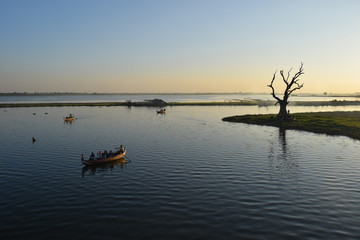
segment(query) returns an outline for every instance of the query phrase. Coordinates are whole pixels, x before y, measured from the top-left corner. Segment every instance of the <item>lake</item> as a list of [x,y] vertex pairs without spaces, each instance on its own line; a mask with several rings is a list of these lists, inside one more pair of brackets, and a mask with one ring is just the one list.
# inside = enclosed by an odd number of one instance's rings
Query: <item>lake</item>
[[[139,107],[60,107],[38,108],[0,108],[1,138],[0,183],[1,187],[0,210],[1,216],[0,239],[360,239],[360,172],[359,141],[348,138],[290,130],[283,131],[278,128],[223,122],[222,117],[242,114],[277,113],[277,107],[237,106],[180,106],[167,108],[167,115],[156,114],[155,108]],[[121,143],[128,147],[126,163],[120,162],[95,168],[84,167],[80,162],[81,153],[88,157],[92,151],[115,150]],[[291,112],[349,110],[360,110],[359,107],[291,107]],[[73,113],[77,119],[72,123],[64,123],[63,116]],[[34,144],[31,140],[32,136],[38,139]]]

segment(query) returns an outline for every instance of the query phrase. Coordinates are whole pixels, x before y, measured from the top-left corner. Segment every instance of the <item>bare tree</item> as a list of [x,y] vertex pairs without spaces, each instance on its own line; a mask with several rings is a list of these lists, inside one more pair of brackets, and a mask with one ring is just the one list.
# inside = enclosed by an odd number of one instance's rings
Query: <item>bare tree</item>
[[290,73],[292,69],[290,69],[286,77],[285,78],[283,70],[280,71],[280,74],[284,83],[286,84],[286,88],[284,92],[283,97],[282,99],[277,96],[273,85],[274,81],[275,80],[277,71],[274,72],[273,78],[270,85],[268,85],[272,90],[272,95],[277,101],[278,102],[274,105],[279,104],[280,106],[280,110],[276,118],[278,120],[284,121],[284,120],[288,121],[291,120],[291,116],[287,110],[288,100],[290,96],[293,92],[302,88],[304,84],[299,84],[299,78],[303,73],[304,75],[303,68],[303,64],[302,62],[298,72],[289,80],[290,76]]

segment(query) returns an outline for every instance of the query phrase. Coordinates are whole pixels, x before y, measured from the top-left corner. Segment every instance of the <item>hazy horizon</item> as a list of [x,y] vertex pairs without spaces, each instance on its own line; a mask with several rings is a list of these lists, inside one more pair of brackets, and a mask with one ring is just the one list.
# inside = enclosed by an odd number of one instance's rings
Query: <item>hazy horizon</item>
[[[160,92],[173,93],[200,93],[269,92],[268,86],[275,71],[283,69],[286,74],[292,68],[291,75],[295,73],[303,61],[305,74],[300,78],[305,87],[295,93],[353,93],[360,92],[360,73],[357,69],[360,61],[360,32],[357,24],[360,20],[360,1],[350,0],[313,1],[257,0],[252,1],[230,0],[167,1],[163,0],[145,1],[136,0],[110,1],[79,0],[75,1],[33,1],[18,0],[14,1],[0,1],[0,29],[2,33],[0,40],[0,92],[83,92],[136,93]],[[277,74],[276,90],[282,92],[284,87],[281,78]]]
[[[13,94],[22,95],[61,95],[61,94],[66,95],[120,95],[228,95],[237,94],[242,95],[240,94],[247,95],[272,95],[272,92],[117,92],[119,93],[113,92],[56,92],[58,91],[52,92],[28,92],[0,92],[0,95],[9,95]],[[299,93],[294,93],[290,96],[307,96],[311,95],[318,96],[356,96],[360,95],[360,92],[346,93],[341,93],[321,92],[323,93],[297,92]],[[277,95],[282,95],[282,92],[276,92]]]

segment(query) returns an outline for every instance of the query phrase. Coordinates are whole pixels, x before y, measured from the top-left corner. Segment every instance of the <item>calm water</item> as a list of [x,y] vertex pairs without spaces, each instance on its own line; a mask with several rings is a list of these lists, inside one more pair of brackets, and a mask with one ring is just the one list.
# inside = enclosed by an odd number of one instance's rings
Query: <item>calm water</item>
[[[98,107],[77,107],[0,109],[1,143],[0,180],[1,191],[0,204],[1,221],[0,239],[360,239],[360,171],[359,142],[345,137],[336,137],[297,131],[281,131],[276,128],[222,122],[221,118],[231,115],[276,112],[278,108],[238,107],[197,107],[186,106],[168,108],[167,115],[157,115],[154,108]],[[117,163],[97,168],[85,168],[80,161],[81,152],[87,156],[93,151],[114,149],[122,143],[128,146],[127,163]],[[291,108],[291,112],[304,111],[355,110],[360,108],[303,108]],[[70,113],[76,114],[77,120],[71,124],[64,124],[62,117]],[[34,143],[30,140],[32,135],[38,140]]]
[[[275,99],[269,94],[247,94],[232,94],[111,94],[83,95],[60,95],[40,96],[36,95],[18,96],[0,96],[0,103],[28,103],[51,102],[124,102],[128,100],[135,102],[144,101],[144,100],[161,99],[167,102],[189,102],[224,101],[243,100],[250,99],[271,100]],[[337,100],[358,101],[360,97],[336,97],[330,95],[326,96],[291,96],[291,101],[328,101]]]

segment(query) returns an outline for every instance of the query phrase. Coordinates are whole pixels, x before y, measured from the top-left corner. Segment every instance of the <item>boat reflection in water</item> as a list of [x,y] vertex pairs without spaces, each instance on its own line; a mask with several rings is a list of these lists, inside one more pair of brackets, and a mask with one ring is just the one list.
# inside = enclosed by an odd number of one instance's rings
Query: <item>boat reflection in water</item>
[[93,175],[100,174],[105,175],[106,173],[111,172],[116,169],[118,168],[122,169],[127,166],[125,165],[131,162],[131,161],[124,158],[122,158],[115,161],[98,165],[90,166],[84,166],[82,169],[82,176],[84,179],[85,175],[90,175],[95,176]]
[[64,125],[72,126],[70,125],[74,124],[75,121],[74,120],[66,121],[64,119]]

